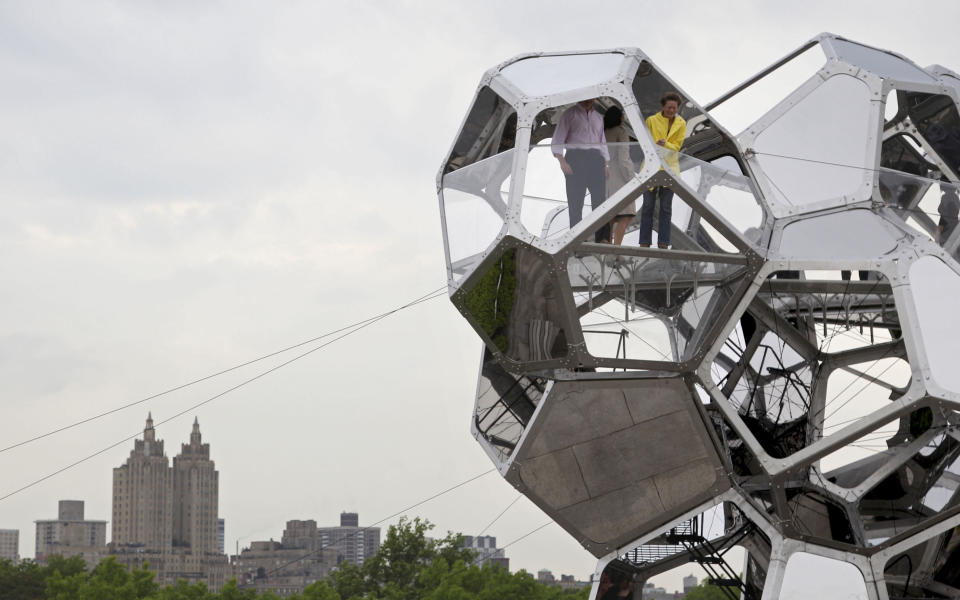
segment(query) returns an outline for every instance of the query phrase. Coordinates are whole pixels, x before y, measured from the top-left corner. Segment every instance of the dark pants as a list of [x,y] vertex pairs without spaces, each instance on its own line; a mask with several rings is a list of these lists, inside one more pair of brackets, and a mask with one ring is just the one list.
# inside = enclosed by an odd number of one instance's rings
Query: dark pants
[[653,214],[658,194],[660,202],[658,229],[658,245],[668,246],[670,241],[673,190],[665,187],[658,187],[644,192],[639,230],[639,243],[650,245],[652,238]]
[[[567,151],[565,157],[574,173],[565,176],[570,225],[571,228],[581,221],[586,192],[589,190],[591,198],[591,206],[595,211],[606,198],[606,184],[605,161],[603,156],[598,150],[572,149]],[[610,240],[610,225],[607,223],[594,234],[597,242]]]

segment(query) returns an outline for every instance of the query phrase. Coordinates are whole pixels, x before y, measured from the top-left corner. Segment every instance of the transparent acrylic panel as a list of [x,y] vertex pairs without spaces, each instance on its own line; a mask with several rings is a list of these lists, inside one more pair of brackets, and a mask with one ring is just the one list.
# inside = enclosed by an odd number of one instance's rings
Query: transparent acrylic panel
[[564,309],[552,272],[551,265],[535,252],[527,248],[510,248],[503,252],[494,262],[490,263],[483,274],[463,296],[464,307],[476,322],[480,330],[490,341],[490,347],[503,353],[513,360],[523,362],[539,362],[560,358],[566,355],[566,337],[562,327],[565,320]]
[[580,319],[582,330],[588,353],[594,357],[618,359],[661,361],[676,361],[671,348],[671,335],[666,320],[659,315],[637,308],[627,307],[622,299],[610,298],[605,303],[602,296],[592,303],[593,310]]
[[903,220],[917,231],[941,245],[945,245],[953,234],[958,230],[957,225],[960,218],[960,199],[957,185],[946,181],[932,179],[888,169],[881,169],[878,177],[880,198]]
[[[750,180],[741,173],[735,159],[726,157],[713,163],[705,162],[678,152],[662,150],[664,164],[683,179],[710,208],[711,214],[704,215],[694,210],[675,193],[671,197],[671,244],[679,249],[718,253],[734,253],[739,251],[728,237],[717,230],[714,225],[717,221],[724,222],[748,242],[757,243],[765,216],[763,208],[753,192]],[[605,145],[612,157],[620,156],[622,169],[619,175],[613,167],[603,186],[595,182],[593,188],[602,191],[607,197],[599,206],[594,208],[590,186],[579,187],[583,197],[582,220],[590,220],[594,212],[603,212],[605,220],[590,226],[598,233],[587,240],[608,239],[607,227],[615,240],[618,225],[625,228],[622,245],[637,246],[640,242],[640,229],[644,221],[641,209],[646,194],[650,193],[653,210],[650,218],[651,244],[660,244],[660,211],[664,194],[645,187],[633,177],[643,166],[643,152],[639,143],[618,143]],[[547,144],[530,148],[520,216],[526,230],[542,239],[554,239],[571,229],[571,217],[566,184],[573,177],[564,175],[551,147]],[[577,151],[595,153],[593,169],[598,170],[602,167],[599,149],[580,146]],[[638,194],[634,200],[623,201],[627,192]]]
[[949,96],[906,92],[907,113],[921,135],[954,173],[960,176],[960,116],[955,102]]
[[791,223],[784,228],[779,249],[780,254],[786,257],[831,259],[841,257],[845,259],[877,258],[894,250],[903,234],[869,209],[843,211],[805,219]]
[[528,96],[539,97],[577,89],[614,80],[624,60],[624,55],[617,53],[599,53],[556,56],[542,56],[524,59],[509,65],[499,73]]
[[905,134],[899,134],[886,139],[882,144],[880,167],[923,177],[931,177],[934,171],[939,171],[935,164],[928,160],[916,140]]
[[805,418],[810,408],[810,390],[812,382],[812,365],[783,340],[775,332],[767,332],[761,342],[757,352],[750,358],[751,371],[757,375],[755,381],[746,384],[745,389],[739,390],[740,410],[753,415],[762,421],[783,424]]
[[513,148],[515,143],[517,118],[514,108],[488,87],[482,87],[479,92],[455,143],[446,165],[445,171],[455,170]]
[[[877,425],[874,429],[834,451],[822,457],[820,461],[820,471],[825,479],[845,483],[853,487],[858,479],[862,481],[871,474],[883,467],[887,458],[885,451],[889,448],[888,441],[893,440],[898,434],[900,424],[899,420],[892,420]],[[832,432],[837,434],[837,429]]]
[[901,114],[899,109],[898,94],[895,89],[889,92],[885,101],[884,110],[884,118],[885,124],[888,124],[895,120]]
[[[758,243],[765,218],[764,208],[755,195],[750,179],[743,174],[735,158],[727,155],[707,163],[682,153],[676,153],[676,165],[681,178],[711,210],[715,218],[722,219],[752,245]],[[686,230],[704,250],[733,253],[738,252],[737,248],[706,219],[691,212]],[[660,148],[665,160],[670,151]]]
[[880,76],[898,80],[930,84],[936,82],[935,78],[921,68],[890,53],[844,40],[833,38],[830,42],[840,59],[853,65],[864,68]]
[[831,353],[890,341],[899,337],[901,325],[889,281],[879,272],[850,269],[838,271],[779,271],[762,283],[757,298],[765,303],[791,325],[822,353]]
[[826,58],[819,44],[813,43],[808,48],[786,63],[710,110],[710,114],[731,132],[738,134],[744,131],[783,99],[798,88],[824,66]]
[[777,597],[783,600],[803,600],[813,598],[829,598],[857,600],[867,600],[868,596],[865,581],[861,572],[853,565],[847,562],[823,557],[803,552],[799,552],[792,555],[787,561],[780,593]]
[[782,205],[801,206],[824,200],[852,195],[865,200],[868,191],[864,184],[864,171],[873,167],[874,150],[867,142],[875,127],[870,118],[871,94],[866,84],[856,78],[844,75],[835,75],[821,84],[758,135],[754,144],[757,160],[768,180],[775,197]]
[[583,254],[569,258],[567,268],[571,286],[585,308],[581,322],[590,354],[597,358],[672,361],[684,360],[693,354],[710,328],[717,323],[718,314],[726,307],[745,270],[745,266],[701,261],[639,257]]
[[941,386],[950,391],[960,393],[960,369],[957,369],[956,357],[960,355],[960,321],[957,317],[956,301],[960,296],[960,276],[938,258],[926,256],[912,264],[909,271],[910,287],[917,312],[921,339],[932,378]]
[[841,430],[846,426],[872,414],[888,406],[890,402],[902,396],[910,382],[912,375],[909,363],[897,357],[885,357],[866,362],[854,364],[831,372],[827,381],[827,389],[822,418],[822,431],[824,436],[829,436]]
[[[531,234],[544,239],[555,239],[580,221],[570,214],[579,199],[583,198],[580,220],[589,220],[595,212],[607,212],[609,219],[598,226],[608,225],[619,215],[632,219],[637,213],[637,201],[621,202],[620,208],[616,208],[615,194],[625,187],[639,185],[634,178],[643,161],[643,151],[638,143],[585,144],[567,145],[561,149],[545,143],[529,149],[521,208],[521,219],[525,229]],[[562,151],[573,172],[568,175],[564,173],[554,152]],[[609,157],[611,163],[608,177],[605,164]],[[609,239],[609,233],[604,233],[605,239]]]
[[447,266],[453,279],[459,279],[471,271],[484,252],[496,239],[503,227],[506,210],[506,197],[510,182],[514,151],[508,151],[444,175],[441,182],[441,200],[447,245],[451,264]]
[[474,424],[479,435],[486,441],[488,449],[498,461],[503,462],[512,454],[543,395],[547,382],[541,378],[520,376],[509,373],[494,359],[489,349],[485,349],[482,368],[477,390],[474,418]]

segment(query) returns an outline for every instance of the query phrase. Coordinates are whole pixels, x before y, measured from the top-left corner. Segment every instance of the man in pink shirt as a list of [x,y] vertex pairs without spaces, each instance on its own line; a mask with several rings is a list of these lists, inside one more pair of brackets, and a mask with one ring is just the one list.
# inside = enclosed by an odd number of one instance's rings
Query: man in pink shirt
[[[605,199],[605,182],[609,174],[609,153],[605,143],[603,119],[594,108],[594,99],[581,101],[565,110],[558,121],[551,143],[552,152],[558,160],[566,181],[566,191],[570,224],[571,228],[581,221],[586,191],[590,191],[592,208],[596,210]],[[610,243],[610,225],[607,223],[595,233],[595,241],[603,243]]]

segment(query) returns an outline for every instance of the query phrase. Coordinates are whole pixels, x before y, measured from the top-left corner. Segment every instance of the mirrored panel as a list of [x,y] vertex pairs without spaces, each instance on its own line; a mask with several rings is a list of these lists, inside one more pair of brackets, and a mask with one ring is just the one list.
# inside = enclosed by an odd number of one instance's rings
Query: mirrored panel
[[513,148],[516,135],[517,116],[512,106],[488,87],[482,87],[478,93],[463,125],[445,166],[445,172],[456,170]]
[[474,414],[474,426],[477,433],[486,443],[486,447],[498,464],[505,462],[514,451],[526,426],[530,421],[546,389],[547,381],[541,378],[517,375],[507,372],[494,358],[489,349],[485,347],[480,377],[478,384]]
[[469,289],[462,293],[463,306],[485,337],[490,348],[501,352],[511,359],[520,362],[541,362],[566,356],[566,338],[563,328],[563,306],[549,262],[530,247],[507,248],[492,261],[488,261],[483,275],[477,278]]
[[957,185],[943,180],[936,180],[888,169],[881,169],[878,176],[880,198],[902,219],[916,231],[955,253],[955,244],[950,244],[951,237],[957,230],[956,226],[960,217],[960,202]]
[[949,96],[909,92],[902,93],[906,113],[923,138],[952,171],[954,176],[960,176],[960,116],[955,102]]

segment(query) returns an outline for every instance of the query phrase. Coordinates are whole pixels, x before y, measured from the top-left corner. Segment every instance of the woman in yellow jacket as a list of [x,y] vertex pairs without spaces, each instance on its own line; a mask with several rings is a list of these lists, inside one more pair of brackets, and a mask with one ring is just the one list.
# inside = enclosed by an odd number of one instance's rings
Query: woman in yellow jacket
[[[686,121],[677,114],[682,98],[675,92],[667,92],[660,100],[662,111],[646,119],[646,124],[656,144],[673,152],[667,152],[666,161],[673,171],[679,173],[679,161],[676,154],[681,149],[686,133]],[[658,247],[665,249],[669,247],[671,224],[673,190],[663,186],[644,191],[639,232],[640,246],[649,247],[652,240],[653,213],[658,197],[660,202],[658,233]]]

